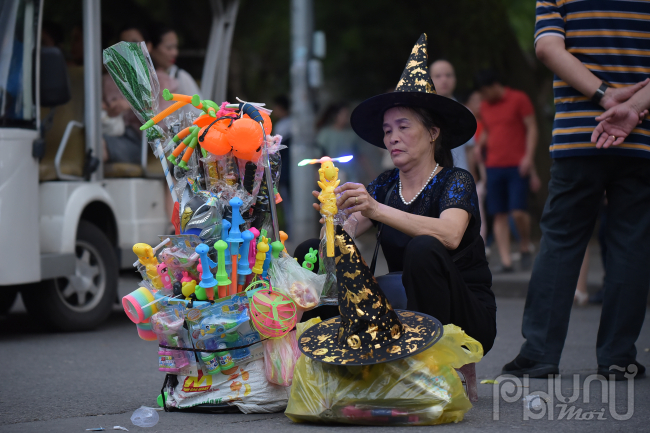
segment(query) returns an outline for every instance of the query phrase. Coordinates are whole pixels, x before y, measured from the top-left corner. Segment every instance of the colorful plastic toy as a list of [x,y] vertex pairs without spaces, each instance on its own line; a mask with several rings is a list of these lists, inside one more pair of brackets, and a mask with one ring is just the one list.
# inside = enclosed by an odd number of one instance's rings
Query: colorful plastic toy
[[320,159],[305,159],[299,162],[297,166],[305,166],[310,164],[314,164],[321,163],[328,160],[334,162],[338,162],[345,163],[350,161],[354,158],[351,154],[346,156],[336,158],[324,157]]
[[214,299],[214,288],[217,284],[217,280],[215,280],[213,275],[209,269],[216,267],[217,263],[213,262],[208,256],[209,247],[204,244],[199,244],[195,250],[199,255],[202,268],[201,279],[199,286],[205,289],[208,300],[213,301]]
[[249,263],[249,251],[251,242],[254,238],[253,232],[247,230],[242,233],[243,242],[239,250],[239,254],[240,258],[238,262],[238,283],[237,292],[241,292],[245,283],[246,277],[252,273]]
[[283,246],[283,251],[286,253],[288,253],[286,249],[286,247],[285,243],[288,238],[288,234],[286,232],[282,231],[280,231],[279,234],[280,240]]
[[132,322],[138,324],[146,321],[154,314],[158,312],[157,305],[153,303],[155,299],[153,294],[146,287],[141,287],[122,298],[122,304],[126,314]]
[[136,324],[138,334],[140,338],[146,341],[153,341],[157,340],[157,336],[153,331],[151,323],[149,318],[144,321]]
[[288,297],[281,293],[270,290],[259,290],[252,295],[250,306],[251,320],[259,333],[268,338],[279,338],[291,331],[295,325],[297,320],[297,308],[295,303]]
[[228,244],[223,239],[215,243],[215,248],[218,254],[218,268],[216,276],[218,287],[218,294],[220,299],[227,296],[228,287],[231,283],[231,281],[228,277],[228,274],[226,269],[225,250],[228,249]]
[[336,203],[336,196],[334,191],[338,186],[340,182],[338,178],[338,168],[335,167],[330,158],[325,157],[321,159],[321,168],[318,170],[320,179],[318,183],[321,189],[321,194],[317,197],[321,204],[321,215],[325,216],[326,232],[326,239],[327,257],[334,257],[334,226],[333,219],[338,211]]
[[270,247],[269,247],[267,238],[261,237],[260,241],[257,245],[257,249],[255,265],[252,269],[253,273],[257,274],[259,277],[263,272],[263,266],[267,256],[267,252],[269,251]]
[[232,266],[231,287],[229,291],[229,295],[233,295],[237,293],[237,257],[239,253],[239,244],[244,241],[241,234],[240,227],[244,222],[239,210],[243,203],[241,199],[237,197],[233,197],[229,202],[232,210],[231,227],[226,240],[230,245],[230,250]]
[[159,289],[163,287],[157,269],[159,263],[156,257],[155,257],[153,248],[149,245],[144,243],[138,243],[133,246],[133,251],[138,258],[138,260],[146,269],[146,274],[154,288]]
[[304,256],[304,260],[301,266],[305,269],[312,271],[315,269],[315,265],[318,260],[318,251],[313,249],[314,248],[310,248],[309,253],[308,253]]
[[168,290],[172,289],[172,282],[171,278],[168,273],[168,268],[165,262],[158,264],[157,267],[157,272],[160,278],[163,287]]

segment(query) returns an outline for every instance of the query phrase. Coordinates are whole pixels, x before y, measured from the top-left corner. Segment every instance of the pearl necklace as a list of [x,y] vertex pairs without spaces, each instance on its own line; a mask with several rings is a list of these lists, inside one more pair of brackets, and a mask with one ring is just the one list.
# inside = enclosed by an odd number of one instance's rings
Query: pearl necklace
[[413,198],[412,200],[407,202],[404,198],[402,194],[402,186],[401,177],[399,180],[399,195],[403,203],[408,206],[409,205],[415,201],[416,199],[428,184],[434,176],[439,166],[439,163],[437,163],[436,166],[431,174],[423,186]]

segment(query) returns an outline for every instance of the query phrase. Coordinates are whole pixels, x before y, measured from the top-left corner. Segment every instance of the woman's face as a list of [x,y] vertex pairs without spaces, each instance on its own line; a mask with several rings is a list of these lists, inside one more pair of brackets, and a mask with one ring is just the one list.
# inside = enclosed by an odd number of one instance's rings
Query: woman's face
[[402,169],[414,164],[426,158],[433,159],[433,146],[431,141],[437,138],[439,132],[439,128],[435,128],[431,131],[426,130],[416,114],[410,110],[404,107],[395,107],[388,110],[384,113],[384,121],[383,125],[384,137],[384,143],[390,154],[393,164],[398,168]]
[[156,66],[165,70],[171,67],[175,62],[178,55],[178,37],[174,31],[171,31],[164,34],[160,42],[151,52],[152,59]]

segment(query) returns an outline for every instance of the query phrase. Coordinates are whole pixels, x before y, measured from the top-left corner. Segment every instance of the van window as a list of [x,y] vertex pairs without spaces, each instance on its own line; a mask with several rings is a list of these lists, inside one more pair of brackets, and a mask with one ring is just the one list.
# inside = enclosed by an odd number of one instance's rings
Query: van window
[[37,112],[34,102],[34,54],[36,45],[38,25],[38,16],[40,5],[39,0],[0,0],[0,127],[10,127],[35,128]]

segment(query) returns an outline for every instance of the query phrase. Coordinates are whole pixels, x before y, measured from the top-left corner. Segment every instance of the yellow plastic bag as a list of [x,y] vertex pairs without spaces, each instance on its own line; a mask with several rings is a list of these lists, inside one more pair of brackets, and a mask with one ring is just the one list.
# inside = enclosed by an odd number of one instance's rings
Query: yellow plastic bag
[[469,363],[478,362],[483,356],[482,345],[455,325],[445,325],[443,337],[435,345],[419,354],[392,362],[365,366],[341,366],[322,363],[301,355],[295,368],[290,398],[285,414],[294,422],[334,422],[369,425],[431,425],[461,421],[466,413],[472,406],[467,397],[460,379],[455,369]]

